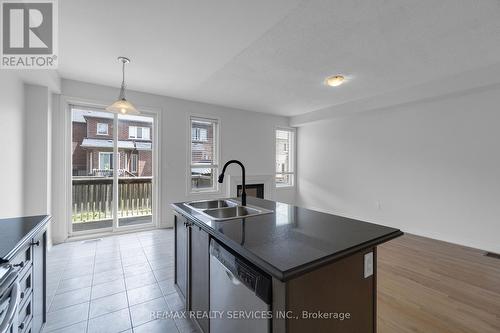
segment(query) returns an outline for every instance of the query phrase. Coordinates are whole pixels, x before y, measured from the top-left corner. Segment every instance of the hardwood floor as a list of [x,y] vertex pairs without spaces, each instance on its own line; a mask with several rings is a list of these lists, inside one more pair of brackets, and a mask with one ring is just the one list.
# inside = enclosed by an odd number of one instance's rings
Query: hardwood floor
[[406,235],[378,247],[378,333],[494,333],[500,332],[500,260],[485,256],[483,251],[412,235]]

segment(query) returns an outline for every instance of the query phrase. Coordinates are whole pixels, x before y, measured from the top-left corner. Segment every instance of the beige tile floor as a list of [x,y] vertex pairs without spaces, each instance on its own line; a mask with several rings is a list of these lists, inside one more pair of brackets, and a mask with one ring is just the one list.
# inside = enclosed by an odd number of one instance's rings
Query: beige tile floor
[[48,314],[44,333],[53,332],[90,332],[114,333],[121,332],[171,332],[175,333],[198,332],[193,321],[177,319],[155,319],[151,312],[183,310],[183,304],[173,285],[174,265],[174,236],[172,228],[105,237],[95,241],[71,242],[54,246],[48,254],[47,274]]

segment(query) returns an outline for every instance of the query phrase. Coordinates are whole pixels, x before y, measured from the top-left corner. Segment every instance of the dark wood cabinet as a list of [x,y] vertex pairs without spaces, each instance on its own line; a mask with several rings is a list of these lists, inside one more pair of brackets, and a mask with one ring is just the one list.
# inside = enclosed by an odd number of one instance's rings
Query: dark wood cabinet
[[181,296],[187,304],[188,298],[188,242],[189,238],[188,231],[188,222],[186,218],[179,214],[175,214],[175,226],[174,224],[175,232],[175,283]]
[[46,301],[46,258],[47,236],[46,227],[36,233],[33,237],[28,239],[20,249],[9,262],[14,266],[19,267],[19,283],[21,290],[20,294],[18,318],[18,333],[40,333],[46,321],[47,306]]
[[19,295],[17,307],[17,315],[12,326],[15,332],[24,333],[41,333],[46,322],[47,312],[46,280],[47,248],[47,229],[51,219],[50,215],[37,215],[4,219],[0,219],[0,234],[2,239],[0,243],[0,260],[2,264],[7,263],[17,275],[17,280],[19,288]]
[[[210,239],[209,234],[186,218],[179,214],[175,213],[175,282],[180,295],[185,300],[186,310],[195,311],[201,311],[208,314],[209,308],[209,243]],[[209,333],[209,318],[197,318],[196,320],[199,326],[204,333]]]
[[[190,311],[203,311],[200,313],[208,313],[209,309],[209,234],[194,224],[190,226],[190,261],[189,259],[190,273]],[[204,333],[209,333],[209,318],[202,318],[197,318],[197,322]]]
[[[302,317],[298,321],[294,318],[280,318],[273,320],[273,333],[279,333],[283,332],[290,333],[315,332],[354,332],[377,333],[376,316],[376,305],[377,299],[376,284],[376,246],[358,252],[287,281],[283,282],[273,279],[273,311],[289,311]],[[339,316],[326,320],[313,317],[304,318],[302,313],[311,314],[321,313]],[[365,268],[366,258],[371,252],[373,272],[367,276]],[[341,319],[340,315],[349,320]]]
[[40,332],[44,323],[46,322],[47,305],[46,298],[46,255],[47,233],[44,229],[33,238],[31,243],[33,256],[33,270],[32,274],[33,278],[33,288],[32,306],[33,316],[31,328],[33,332]]

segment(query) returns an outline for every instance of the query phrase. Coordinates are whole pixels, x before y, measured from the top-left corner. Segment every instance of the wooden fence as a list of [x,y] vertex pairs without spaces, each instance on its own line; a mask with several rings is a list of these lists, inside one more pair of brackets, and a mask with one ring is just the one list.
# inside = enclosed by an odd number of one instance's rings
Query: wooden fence
[[[95,221],[113,219],[113,179],[104,177],[73,177],[72,186],[72,219],[74,223]],[[118,217],[125,217],[144,216],[152,214],[152,177],[119,177],[118,184]]]

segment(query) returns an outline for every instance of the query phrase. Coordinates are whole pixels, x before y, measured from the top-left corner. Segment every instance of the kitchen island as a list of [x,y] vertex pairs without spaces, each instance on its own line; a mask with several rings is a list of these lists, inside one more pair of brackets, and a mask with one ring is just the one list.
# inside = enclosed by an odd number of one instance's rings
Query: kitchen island
[[[376,332],[376,247],[380,244],[402,235],[401,230],[338,216],[319,212],[282,203],[249,197],[246,204],[268,210],[267,214],[218,221],[213,219],[202,211],[182,203],[172,204],[175,212],[176,262],[175,281],[179,291],[186,301],[186,309],[192,311],[210,311],[209,273],[210,269],[210,239],[216,240],[231,252],[247,261],[272,279],[271,298],[273,317],[270,322],[273,332]],[[209,331],[210,318],[200,318],[196,321],[205,333]]]

